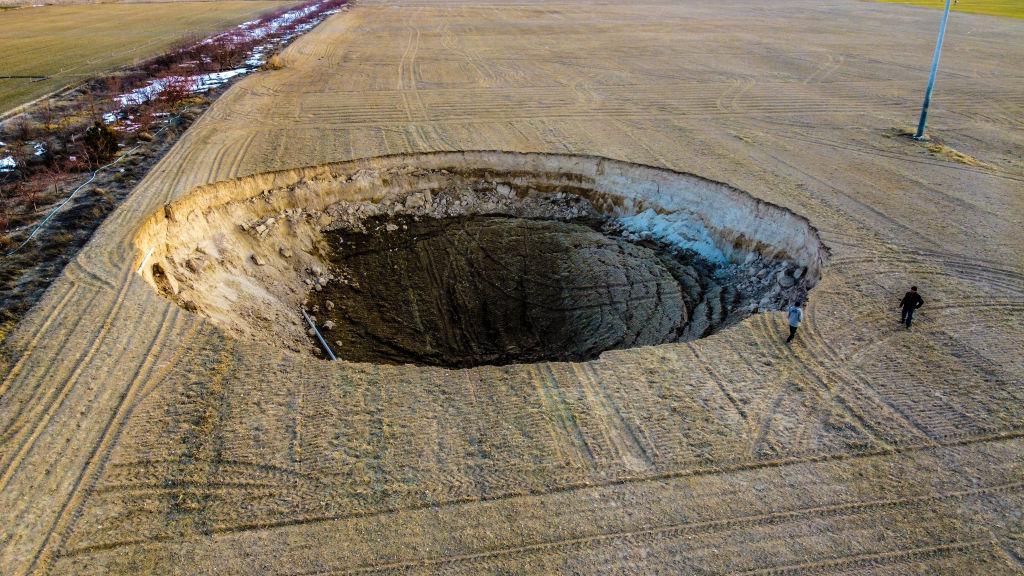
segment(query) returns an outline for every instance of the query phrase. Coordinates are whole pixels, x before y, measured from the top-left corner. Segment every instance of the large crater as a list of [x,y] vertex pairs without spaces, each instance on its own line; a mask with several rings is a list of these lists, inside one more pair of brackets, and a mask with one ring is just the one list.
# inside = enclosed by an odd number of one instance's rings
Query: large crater
[[200,187],[150,217],[136,237],[141,273],[161,294],[210,319],[233,335],[318,355],[323,353],[301,313],[307,311],[339,359],[362,362],[423,364],[456,367],[551,360],[588,360],[607,350],[687,341],[706,336],[759,311],[778,309],[806,295],[819,278],[827,251],[806,219],[723,184],[668,170],[594,157],[498,152],[458,152],[383,157],[258,175]]

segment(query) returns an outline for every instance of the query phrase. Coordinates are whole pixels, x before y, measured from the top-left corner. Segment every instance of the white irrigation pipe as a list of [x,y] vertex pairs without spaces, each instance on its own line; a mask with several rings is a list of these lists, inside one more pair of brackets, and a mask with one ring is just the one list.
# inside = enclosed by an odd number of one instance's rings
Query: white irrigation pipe
[[151,247],[145,255],[141,262],[141,263],[136,273],[141,273],[149,257],[151,256],[155,249],[154,247]]

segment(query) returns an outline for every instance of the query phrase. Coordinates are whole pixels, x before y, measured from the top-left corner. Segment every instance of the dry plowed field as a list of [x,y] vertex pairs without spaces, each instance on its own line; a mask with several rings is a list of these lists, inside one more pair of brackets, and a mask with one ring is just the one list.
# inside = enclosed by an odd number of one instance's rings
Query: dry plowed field
[[[478,2],[362,2],[294,42],[285,53],[286,68],[245,78],[218,100],[139,185],[2,345],[0,391],[0,574],[121,574],[1020,574],[1024,569],[1024,97],[1024,21],[957,13],[952,17],[929,128],[950,147],[977,160],[968,164],[897,135],[916,120],[939,13],[903,6],[842,0],[834,2]],[[144,259],[134,240],[145,220],[199,185],[258,173],[374,156],[439,150],[499,150],[597,155],[698,174],[806,216],[832,250],[796,341],[787,347],[784,313],[757,314],[706,339],[605,353],[595,361],[454,369],[332,362],[233,336],[161,295],[136,271]],[[898,328],[896,302],[913,282],[927,299],[911,332]]]

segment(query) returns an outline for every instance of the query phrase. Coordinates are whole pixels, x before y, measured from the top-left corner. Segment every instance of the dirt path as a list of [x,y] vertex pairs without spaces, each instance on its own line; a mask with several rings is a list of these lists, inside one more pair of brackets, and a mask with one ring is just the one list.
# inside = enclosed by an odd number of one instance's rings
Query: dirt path
[[[707,4],[531,2],[516,4],[362,2],[291,45],[285,69],[244,79],[222,96],[145,178],[3,344],[0,365],[0,573],[304,573],[933,573],[1020,574],[1023,564],[1024,265],[1021,74],[1009,64],[1024,59],[1024,22],[959,14],[951,21],[931,126],[952,146],[992,167],[960,165],[887,134],[914,119],[933,39],[932,11],[850,0],[823,6],[792,0],[756,7],[738,0]],[[165,299],[134,273],[143,260],[131,241],[145,218],[201,184],[269,171],[391,153],[468,149],[586,153],[663,166],[725,182],[808,217],[834,252],[796,342],[786,347],[784,315],[759,315],[703,341],[609,352],[588,363],[540,363],[464,370],[338,363],[236,340]],[[898,330],[893,306],[912,282],[927,298],[912,332]]]

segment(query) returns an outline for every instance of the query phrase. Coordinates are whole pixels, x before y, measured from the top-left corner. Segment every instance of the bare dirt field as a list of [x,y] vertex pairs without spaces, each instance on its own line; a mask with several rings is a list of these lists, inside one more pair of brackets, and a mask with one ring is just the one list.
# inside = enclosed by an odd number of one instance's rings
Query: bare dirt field
[[120,67],[138,63],[164,52],[176,44],[189,39],[204,36],[256,17],[260,14],[296,2],[253,0],[232,0],[212,2],[170,2],[139,4],[113,3],[98,5],[49,6],[4,10],[0,11],[0,115],[13,108],[68,85],[87,80]]
[[[1024,21],[955,13],[951,20],[929,129],[944,146],[911,142],[901,132],[915,121],[937,27],[937,12],[898,5],[850,1],[757,3],[419,2],[363,2],[294,42],[284,53],[285,68],[244,78],[213,104],[112,215],[0,347],[0,567],[1,574],[879,574],[1021,574],[1024,570],[1024,122]],[[274,338],[278,324],[241,311],[257,297],[276,305],[295,295],[265,270],[308,272],[304,289],[322,298],[318,238],[336,201],[382,203],[399,191],[406,210],[423,210],[424,180],[437,184],[462,160],[496,191],[509,179],[521,199],[544,189],[524,168],[571,171],[558,192],[577,186],[615,217],[689,215],[726,237],[707,245],[798,265],[778,272],[779,285],[818,273],[796,341],[786,346],[786,314],[758,309],[705,338],[604,352],[592,361],[516,363],[463,369],[383,363],[325,362]],[[232,269],[234,287],[185,302],[185,282]],[[911,331],[900,328],[895,304],[912,283],[927,299]],[[538,154],[420,154],[464,149]],[[832,253],[817,268],[817,236]],[[595,156],[669,169],[633,168]]]

